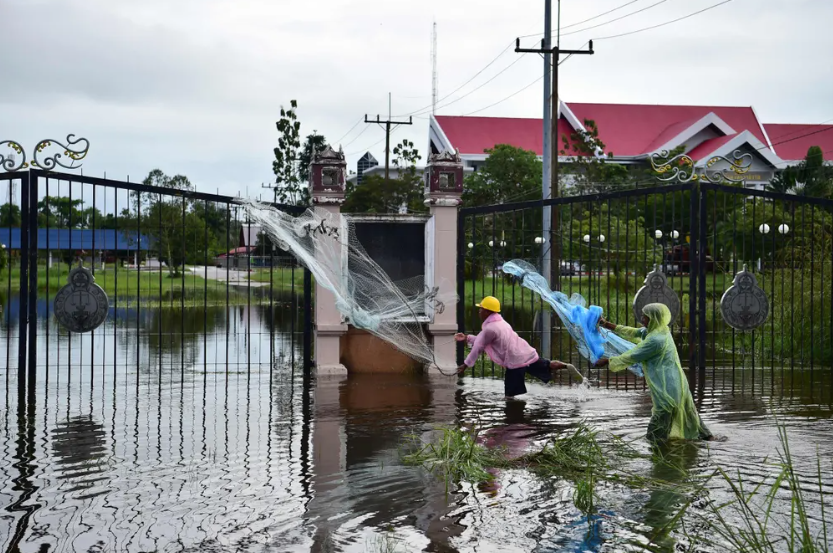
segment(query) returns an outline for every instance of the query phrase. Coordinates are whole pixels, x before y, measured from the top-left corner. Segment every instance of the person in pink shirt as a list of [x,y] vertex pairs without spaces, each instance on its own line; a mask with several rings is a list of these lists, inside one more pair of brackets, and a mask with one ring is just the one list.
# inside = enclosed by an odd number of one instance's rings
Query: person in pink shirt
[[463,375],[466,369],[474,366],[479,356],[485,351],[492,361],[506,369],[504,378],[505,396],[510,398],[527,393],[524,375],[529,374],[546,383],[552,379],[552,371],[564,368],[564,363],[542,359],[534,348],[518,335],[500,314],[500,303],[496,298],[489,296],[476,305],[479,309],[479,316],[482,322],[481,332],[477,336],[459,333],[455,334],[455,341],[466,342],[472,349],[462,365],[458,366],[458,374]]

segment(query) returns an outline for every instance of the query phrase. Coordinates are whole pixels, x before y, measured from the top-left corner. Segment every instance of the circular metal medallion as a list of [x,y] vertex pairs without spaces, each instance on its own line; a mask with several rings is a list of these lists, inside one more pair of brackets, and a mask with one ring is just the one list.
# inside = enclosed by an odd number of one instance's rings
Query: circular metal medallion
[[642,319],[644,306],[654,303],[660,303],[666,305],[669,309],[671,313],[671,324],[675,323],[679,316],[681,306],[679,298],[676,292],[668,286],[666,275],[655,265],[653,270],[645,278],[644,285],[637,293],[634,299],[633,306],[633,312],[637,321]]
[[67,284],[57,294],[54,301],[54,308],[55,316],[62,325],[72,332],[81,333],[92,331],[103,323],[107,316],[109,308],[109,300],[102,288],[95,283],[95,279],[91,271],[84,267],[77,267],[70,272]]
[[765,292],[758,286],[756,277],[744,265],[743,270],[735,275],[732,286],[727,289],[721,299],[720,308],[724,321],[731,327],[739,331],[750,331],[762,325],[767,319],[769,312],[769,303]]

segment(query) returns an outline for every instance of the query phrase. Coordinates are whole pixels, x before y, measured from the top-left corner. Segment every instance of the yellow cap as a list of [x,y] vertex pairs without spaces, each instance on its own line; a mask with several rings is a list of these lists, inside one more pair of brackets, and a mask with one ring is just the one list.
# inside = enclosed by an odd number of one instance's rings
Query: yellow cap
[[478,304],[476,304],[477,307],[481,307],[489,311],[496,313],[500,313],[500,302],[496,298],[491,296],[487,296]]

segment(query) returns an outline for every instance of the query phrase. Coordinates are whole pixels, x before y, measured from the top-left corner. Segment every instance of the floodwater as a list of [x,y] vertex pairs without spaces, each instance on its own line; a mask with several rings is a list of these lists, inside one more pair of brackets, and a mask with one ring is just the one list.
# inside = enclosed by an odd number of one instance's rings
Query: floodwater
[[[640,385],[583,392],[572,387],[531,384],[525,401],[504,401],[501,381],[487,378],[450,378],[372,376],[305,380],[300,363],[300,330],[288,309],[242,308],[203,310],[152,310],[116,314],[93,336],[66,336],[50,325],[50,340],[41,339],[35,405],[19,405],[13,371],[0,376],[0,550],[43,552],[133,551],[286,552],[447,552],[620,551],[668,524],[681,496],[669,490],[626,494],[600,485],[597,505],[601,516],[590,525],[573,504],[571,484],[558,478],[541,478],[523,470],[501,471],[492,485],[453,484],[449,487],[419,467],[403,466],[400,455],[408,436],[430,437],[438,426],[479,425],[491,445],[503,445],[513,454],[534,450],[583,421],[648,448],[643,436],[650,414],[650,400]],[[829,464],[833,454],[833,427],[830,372],[817,370],[812,375],[798,370],[782,381],[759,371],[754,381],[748,371],[722,372],[696,396],[705,423],[727,441],[687,447],[674,454],[689,474],[706,474],[720,466],[756,483],[776,470],[762,460],[774,457],[778,443],[776,417],[788,427],[792,453],[802,479],[810,487],[818,458]],[[651,477],[680,478],[645,459],[634,467]],[[679,531],[659,544],[665,551],[687,542]],[[16,321],[6,318],[0,332],[14,339]],[[822,488],[830,503],[833,486],[829,465]],[[819,503],[807,495],[811,517],[818,517]],[[775,510],[785,513],[790,506],[781,501]]]

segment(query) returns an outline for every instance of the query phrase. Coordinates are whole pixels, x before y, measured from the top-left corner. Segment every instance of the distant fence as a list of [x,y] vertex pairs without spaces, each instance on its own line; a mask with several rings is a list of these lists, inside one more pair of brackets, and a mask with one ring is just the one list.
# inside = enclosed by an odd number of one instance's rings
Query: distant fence
[[252,256],[240,255],[238,256],[217,257],[214,261],[215,266],[226,269],[242,270],[270,268],[290,268],[297,264],[293,257],[287,255],[263,256]]

